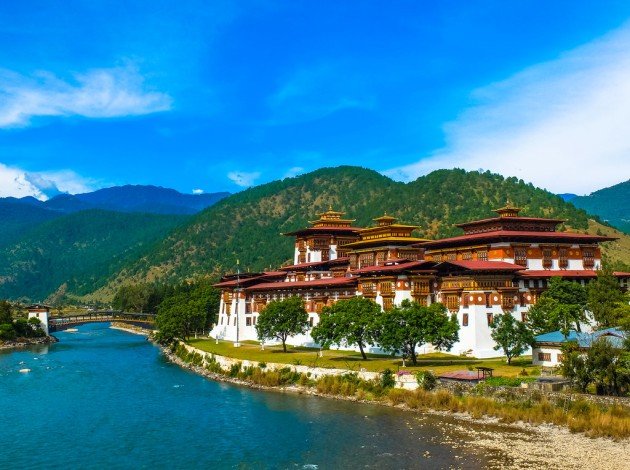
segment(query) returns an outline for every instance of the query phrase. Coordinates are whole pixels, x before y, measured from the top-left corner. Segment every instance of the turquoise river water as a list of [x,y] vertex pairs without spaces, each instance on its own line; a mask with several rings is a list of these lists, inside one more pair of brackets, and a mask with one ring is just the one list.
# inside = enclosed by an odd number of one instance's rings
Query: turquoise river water
[[[266,392],[214,382],[193,374],[167,362],[159,350],[143,337],[108,328],[107,323],[79,326],[79,332],[58,332],[59,343],[49,346],[11,351],[0,351],[0,468],[280,468],[483,468],[486,463],[484,455],[446,445],[439,417],[423,416],[375,405],[366,405],[286,393]],[[32,369],[25,374],[19,369]]]

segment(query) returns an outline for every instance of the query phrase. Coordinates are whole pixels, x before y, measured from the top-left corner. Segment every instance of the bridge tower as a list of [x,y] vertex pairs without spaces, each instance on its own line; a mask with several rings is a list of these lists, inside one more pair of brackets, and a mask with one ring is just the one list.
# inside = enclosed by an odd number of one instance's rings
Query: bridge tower
[[46,335],[49,335],[49,319],[50,307],[42,304],[34,304],[28,307],[28,318],[37,318],[41,321],[41,326]]

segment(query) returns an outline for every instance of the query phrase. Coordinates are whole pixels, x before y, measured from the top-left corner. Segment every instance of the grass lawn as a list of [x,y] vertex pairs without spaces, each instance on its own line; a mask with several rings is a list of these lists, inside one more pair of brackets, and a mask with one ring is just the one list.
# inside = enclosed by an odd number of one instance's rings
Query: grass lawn
[[[263,352],[259,343],[251,341],[242,342],[240,348],[235,348],[232,342],[219,341],[217,345],[214,339],[189,339],[189,344],[203,351],[229,357],[271,363],[282,363],[315,367],[346,369],[353,371],[358,371],[362,369],[379,372],[387,368],[396,371],[403,368],[401,359],[385,355],[368,354],[368,360],[363,360],[359,352],[350,351],[324,350],[323,357],[319,357],[319,349],[313,348],[287,346],[288,351],[284,353],[281,346],[266,346]],[[407,363],[405,370],[418,370],[427,369],[433,371],[437,375],[449,371],[463,370],[480,366],[494,368],[494,376],[515,377],[524,369],[530,374],[539,372],[540,368],[531,364],[531,357],[527,356],[513,360],[511,365],[507,365],[504,358],[482,359],[467,358],[443,353],[434,353],[418,356],[418,366],[412,367]]]

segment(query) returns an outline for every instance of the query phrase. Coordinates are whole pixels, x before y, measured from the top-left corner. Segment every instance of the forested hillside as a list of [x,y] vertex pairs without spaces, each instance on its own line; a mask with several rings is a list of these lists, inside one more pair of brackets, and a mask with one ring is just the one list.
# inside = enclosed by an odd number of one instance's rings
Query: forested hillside
[[174,282],[200,274],[218,273],[234,269],[237,257],[243,269],[259,270],[281,263],[292,257],[293,239],[279,235],[304,226],[316,215],[330,206],[344,211],[360,225],[370,225],[373,218],[386,213],[399,217],[404,222],[420,225],[419,234],[432,238],[456,234],[460,231],[453,224],[494,215],[491,210],[504,205],[507,199],[524,209],[523,215],[565,218],[570,229],[584,231],[589,227],[587,213],[563,201],[560,197],[513,178],[504,178],[499,175],[458,170],[439,170],[408,184],[396,182],[376,172],[356,167],[324,168],[308,174],[255,187],[229,197],[200,213],[183,226],[175,230],[152,251],[127,267],[96,295],[109,297],[120,284],[132,281],[159,280]]
[[107,212],[98,210],[91,210],[76,213],[43,223],[16,242],[0,250],[0,298],[24,299],[34,301],[42,301],[55,292],[58,300],[68,293],[79,295],[86,294],[102,286],[110,276],[116,273],[126,264],[142,255],[156,242],[161,239],[175,227],[187,220],[185,216]]
[[577,196],[571,200],[571,203],[578,207],[583,209],[592,214],[596,214],[602,219],[624,232],[630,234],[630,180],[622,183],[606,188],[597,191],[587,196]]
[[157,214],[192,215],[210,206],[230,194],[222,192],[203,194],[183,194],[175,190],[156,186],[138,185],[115,186],[77,195],[61,194],[42,202],[32,197],[18,198],[9,197],[0,199],[0,249],[10,243],[16,242],[41,224],[76,212],[93,209],[117,212],[137,212]]

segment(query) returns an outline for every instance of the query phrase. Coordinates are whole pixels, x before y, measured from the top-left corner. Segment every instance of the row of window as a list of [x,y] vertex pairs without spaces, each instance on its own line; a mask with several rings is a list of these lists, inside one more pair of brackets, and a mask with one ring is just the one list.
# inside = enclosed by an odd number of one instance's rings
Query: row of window
[[[539,361],[550,362],[551,360],[551,353],[539,352],[538,355],[538,359]],[[563,360],[563,355],[561,354],[557,354],[557,362],[562,362]]]

